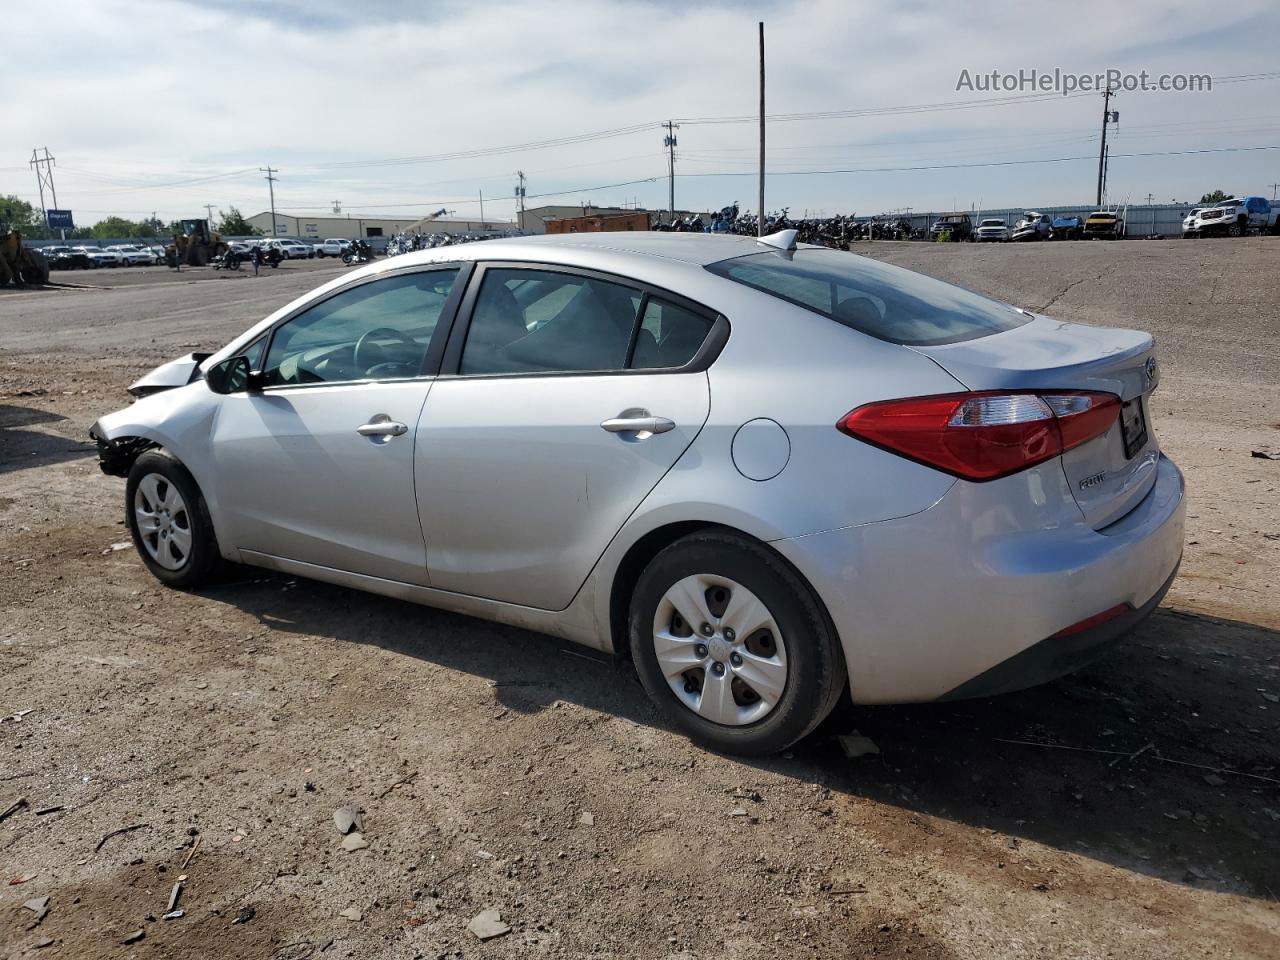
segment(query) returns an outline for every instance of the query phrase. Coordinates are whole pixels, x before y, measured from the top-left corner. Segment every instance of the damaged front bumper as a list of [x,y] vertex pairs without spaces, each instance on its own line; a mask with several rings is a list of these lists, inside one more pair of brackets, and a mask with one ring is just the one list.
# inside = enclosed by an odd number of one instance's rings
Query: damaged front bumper
[[97,445],[100,469],[103,473],[111,476],[126,477],[133,463],[142,452],[157,445],[146,438],[130,437],[113,440],[105,439],[96,421],[89,430],[89,435]]

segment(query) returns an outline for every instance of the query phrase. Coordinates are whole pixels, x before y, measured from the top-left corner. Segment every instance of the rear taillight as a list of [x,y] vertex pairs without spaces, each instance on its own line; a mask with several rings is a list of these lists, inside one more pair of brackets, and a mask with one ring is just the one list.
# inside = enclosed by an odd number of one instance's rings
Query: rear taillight
[[996,479],[1041,463],[1106,432],[1117,419],[1121,402],[1114,394],[1077,391],[992,391],[939,395],[871,403],[853,410],[837,423],[837,428],[850,436],[968,480],[983,481]]

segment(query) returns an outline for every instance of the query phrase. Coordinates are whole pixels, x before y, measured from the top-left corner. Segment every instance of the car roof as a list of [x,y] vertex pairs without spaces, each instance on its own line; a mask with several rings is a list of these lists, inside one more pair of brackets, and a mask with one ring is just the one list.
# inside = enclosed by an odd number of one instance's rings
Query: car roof
[[460,245],[450,245],[400,255],[395,262],[427,262],[444,258],[453,259],[528,259],[542,249],[552,256],[551,250],[561,250],[577,259],[595,252],[671,261],[700,266],[769,249],[761,247],[755,237],[725,234],[692,233],[649,231],[621,231],[583,234],[544,235],[488,240]]

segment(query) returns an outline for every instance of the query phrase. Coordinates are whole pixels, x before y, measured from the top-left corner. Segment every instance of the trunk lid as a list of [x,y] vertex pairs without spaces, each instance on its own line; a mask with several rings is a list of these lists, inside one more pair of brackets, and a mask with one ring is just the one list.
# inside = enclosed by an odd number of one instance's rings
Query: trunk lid
[[1123,404],[1120,416],[1107,432],[1066,452],[1060,460],[1069,485],[1085,518],[1096,530],[1116,521],[1139,503],[1154,483],[1159,451],[1150,422],[1147,400],[1159,379],[1151,335],[1138,331],[1090,327],[1038,317],[1016,329],[954,344],[911,348],[931,359],[971,390],[1020,389],[1054,389],[1100,391],[1117,395]]

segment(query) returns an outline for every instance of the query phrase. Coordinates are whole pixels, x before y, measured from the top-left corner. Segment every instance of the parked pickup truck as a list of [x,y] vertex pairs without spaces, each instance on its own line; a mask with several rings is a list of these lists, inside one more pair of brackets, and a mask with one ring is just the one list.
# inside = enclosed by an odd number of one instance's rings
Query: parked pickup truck
[[315,245],[316,255],[322,258],[326,256],[340,257],[351,248],[352,242],[350,239],[340,238],[331,238],[323,241],[322,243]]
[[931,225],[930,232],[932,240],[972,241],[974,237],[972,221],[968,214],[960,213],[950,213],[942,216]]
[[1009,230],[1004,220],[1000,218],[988,218],[981,221],[976,232],[978,242],[1004,242],[1009,240]]
[[1260,232],[1275,232],[1280,215],[1280,207],[1273,206],[1266,198],[1259,196],[1249,196],[1241,198],[1234,198],[1200,210],[1191,218],[1189,225],[1184,224],[1184,234],[1191,236],[1224,236],[1237,237],[1245,235],[1253,230]]

